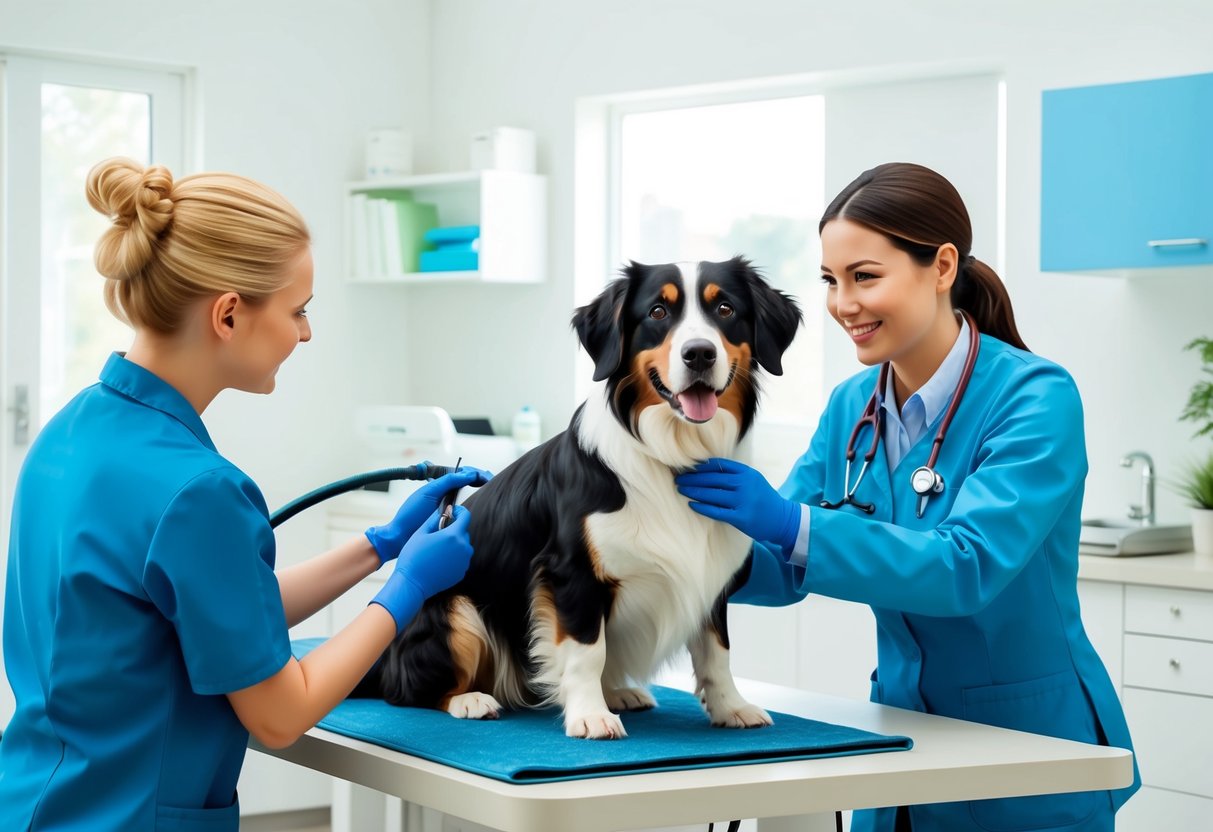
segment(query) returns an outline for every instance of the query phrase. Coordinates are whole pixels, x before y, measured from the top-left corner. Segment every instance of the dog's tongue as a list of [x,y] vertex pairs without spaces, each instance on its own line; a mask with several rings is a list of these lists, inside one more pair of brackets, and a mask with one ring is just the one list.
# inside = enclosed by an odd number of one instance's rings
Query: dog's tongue
[[687,390],[678,394],[677,398],[687,418],[699,422],[706,422],[712,418],[718,407],[717,398],[714,391],[706,385],[696,384]]

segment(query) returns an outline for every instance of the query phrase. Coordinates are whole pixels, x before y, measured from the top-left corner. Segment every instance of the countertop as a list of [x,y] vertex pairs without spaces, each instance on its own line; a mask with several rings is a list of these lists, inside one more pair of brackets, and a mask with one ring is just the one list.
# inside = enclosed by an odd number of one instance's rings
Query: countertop
[[1079,555],[1079,579],[1140,585],[1174,587],[1199,590],[1213,591],[1213,557],[1199,557],[1193,552],[1175,554],[1126,556]]

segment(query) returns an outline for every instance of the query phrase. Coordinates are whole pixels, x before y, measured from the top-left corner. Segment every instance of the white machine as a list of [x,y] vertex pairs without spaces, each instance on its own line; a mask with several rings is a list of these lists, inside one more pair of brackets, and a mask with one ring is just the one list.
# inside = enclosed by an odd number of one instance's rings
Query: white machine
[[[495,472],[501,470],[520,456],[518,446],[511,437],[458,433],[449,414],[443,408],[424,406],[372,406],[359,409],[356,413],[356,432],[363,455],[358,466],[361,471],[413,465],[426,460],[438,464],[452,466],[461,458],[465,464]],[[394,503],[423,483],[414,481],[395,481],[390,484],[388,493]]]

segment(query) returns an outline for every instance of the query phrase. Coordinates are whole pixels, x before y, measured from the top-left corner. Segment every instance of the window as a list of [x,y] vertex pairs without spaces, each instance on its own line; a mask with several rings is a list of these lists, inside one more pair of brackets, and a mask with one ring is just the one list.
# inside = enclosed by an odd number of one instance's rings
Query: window
[[91,165],[109,156],[127,156],[147,165],[150,160],[150,96],[142,93],[44,83],[41,92],[41,261],[42,323],[40,360],[41,378],[40,420],[43,424],[77,392],[95,380],[108,352],[128,346],[132,332],[104,307],[101,279],[93,267],[93,246],[111,222],[91,208],[84,196],[84,183]]
[[822,392],[820,254],[816,225],[824,209],[824,110],[822,97],[816,95],[623,113],[617,119],[618,148],[616,262],[635,260],[651,263],[726,259],[737,254],[747,257],[773,286],[796,297],[805,312],[805,323],[785,357],[782,377],[763,376],[763,395],[755,435],[761,447],[764,432],[790,431],[803,446],[820,409]]
[[[785,376],[766,379],[763,402],[753,434],[753,463],[774,481],[782,481],[794,460],[804,451],[830,388],[861,369],[852,345],[825,313],[817,223],[827,201],[865,169],[887,161],[914,161],[939,171],[957,187],[969,210],[974,232],[973,252],[1001,272],[1004,223],[1005,112],[1002,80],[993,72],[948,76],[857,76],[852,84],[840,77],[769,79],[740,85],[638,93],[625,96],[581,99],[577,105],[575,300],[582,304],[600,289],[602,276],[632,258],[647,263],[749,256],[774,286],[799,298],[806,322],[784,360]],[[578,400],[588,391],[580,379],[586,367],[579,364]]]
[[[127,68],[17,55],[2,56],[7,107],[3,129],[7,151],[3,179],[7,205],[24,207],[8,213],[5,220],[9,252],[4,273],[10,307],[5,310],[8,370],[14,380],[28,380],[34,431],[82,388],[93,382],[109,351],[129,347],[132,332],[109,313],[102,299],[102,279],[93,268],[93,246],[110,221],[90,208],[85,195],[86,174],[95,163],[110,156],[126,156],[142,163],[163,162],[181,177],[184,155],[184,78],[181,73]],[[29,309],[40,311],[30,320]]]

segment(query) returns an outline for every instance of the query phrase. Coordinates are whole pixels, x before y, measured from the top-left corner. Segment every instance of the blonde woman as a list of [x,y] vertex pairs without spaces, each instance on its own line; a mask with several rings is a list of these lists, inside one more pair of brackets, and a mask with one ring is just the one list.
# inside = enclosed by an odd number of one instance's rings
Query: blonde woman
[[[88,202],[114,222],[96,246],[96,261],[110,309],[134,328],[130,351],[110,356],[97,384],[81,392],[40,432],[20,475],[12,513],[3,652],[18,707],[0,742],[0,828],[10,830],[238,829],[236,785],[249,732],[271,748],[291,744],[349,693],[428,596],[459,581],[471,557],[467,511],[457,507],[455,522],[439,531],[434,509],[447,491],[484,482],[488,474],[470,468],[434,481],[414,494],[390,522],[302,564],[274,573],[275,544],[262,495],[253,481],[218,453],[200,417],[220,390],[271,393],[278,368],[312,334],[305,310],[314,285],[309,233],[301,217],[281,196],[258,182],[213,172],[174,181],[168,169],[113,158],[96,165],[87,179]],[[397,566],[380,594],[349,626],[299,662],[291,657],[287,631],[394,557]]]

